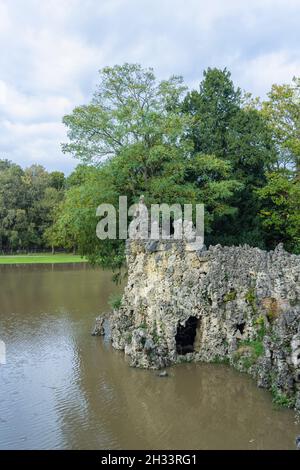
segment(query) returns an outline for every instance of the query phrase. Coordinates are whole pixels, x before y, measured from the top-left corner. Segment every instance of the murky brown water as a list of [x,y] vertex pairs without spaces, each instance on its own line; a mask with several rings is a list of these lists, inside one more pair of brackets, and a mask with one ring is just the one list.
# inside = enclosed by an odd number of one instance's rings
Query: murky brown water
[[122,353],[112,350],[108,342],[89,336],[94,318],[99,312],[107,309],[107,298],[117,288],[110,282],[110,274],[79,265],[50,267],[0,267],[0,338],[6,342],[8,364],[0,366],[0,449],[139,449],[234,449],[278,449],[294,448],[294,438],[300,431],[294,411],[274,409],[269,393],[258,389],[250,378],[221,365],[203,365],[189,364],[171,368],[169,378],[160,378],[152,371],[129,369]]

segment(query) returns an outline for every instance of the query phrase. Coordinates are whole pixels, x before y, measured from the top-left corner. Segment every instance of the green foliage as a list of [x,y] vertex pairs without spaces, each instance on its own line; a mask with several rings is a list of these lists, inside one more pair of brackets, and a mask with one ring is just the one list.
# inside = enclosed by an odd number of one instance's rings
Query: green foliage
[[117,310],[121,307],[122,301],[122,295],[118,294],[114,294],[110,295],[108,302],[111,307],[112,308]]
[[[246,244],[271,249],[281,241],[287,250],[300,254],[300,80],[296,77],[291,84],[274,85],[264,103],[235,87],[228,69],[207,68],[198,90],[188,92],[181,77],[173,76],[163,81],[157,80],[152,69],[143,69],[139,64],[127,64],[101,69],[99,82],[91,102],[78,107],[63,119],[68,131],[68,142],[63,144],[63,150],[78,159],[80,163],[68,179],[60,172],[47,173],[39,164],[25,170],[6,160],[0,160],[0,250],[9,251],[63,247],[87,256],[90,262],[113,270],[116,278],[120,278],[120,271],[125,260],[123,240],[99,241],[96,236],[96,207],[102,203],[110,203],[117,207],[119,195],[127,195],[129,206],[144,195],[146,204],[159,203],[205,203],[205,244]],[[256,301],[250,297],[248,301],[256,314]]]
[[252,340],[243,340],[239,342],[239,347],[235,354],[234,358],[234,362],[240,361],[243,369],[247,370],[257,362],[258,358],[262,356],[264,353],[263,339],[266,333],[264,323],[263,317],[259,317],[256,323],[259,327],[256,338]]
[[263,227],[266,233],[267,246],[273,248],[277,243],[282,242],[286,249],[296,253],[300,253],[300,79],[294,77],[291,84],[273,85],[267,100],[262,103],[261,112],[270,130],[276,150],[276,162],[268,172],[266,185],[259,190],[258,194],[262,207],[259,214],[261,218]]
[[[139,148],[141,165],[138,171],[146,180],[149,176],[149,172],[153,166],[157,165],[163,153],[160,151],[171,145],[174,151],[177,143],[178,136],[184,132],[189,119],[180,115],[178,111],[182,96],[186,89],[181,77],[172,77],[166,81],[157,82],[152,69],[143,69],[139,64],[125,64],[121,66],[106,67],[100,71],[100,82],[90,104],[75,108],[72,114],[64,117],[64,122],[68,128],[69,143],[63,145],[63,150],[74,155],[84,163],[93,163],[97,165],[108,157],[119,155],[121,151],[131,146]],[[156,149],[150,155],[148,149]]]
[[177,362],[180,364],[189,363],[193,362],[193,356],[191,355],[179,355],[177,358]]
[[230,209],[222,212],[212,222],[212,226],[207,238],[210,243],[235,244],[246,243],[264,248],[264,238],[258,213],[260,208],[260,202],[255,192],[256,188],[262,187],[265,182],[265,172],[275,157],[275,151],[271,137],[271,133],[264,119],[257,110],[250,106],[245,104],[240,89],[236,89],[227,70],[209,69],[204,72],[204,78],[200,85],[200,92],[194,91],[188,94],[184,102],[184,111],[191,114],[193,118],[193,123],[190,133],[194,143],[195,151],[217,156],[227,163],[232,179],[239,185],[228,200]]
[[246,302],[250,305],[254,314],[257,313],[257,304],[256,300],[255,289],[254,288],[250,288],[247,292],[245,296],[245,298]]
[[194,91],[187,94],[183,107],[184,111],[190,114],[194,117],[191,134],[195,144],[195,151],[207,154],[210,154],[226,158],[228,154],[228,144],[227,140],[230,121],[234,115],[238,112],[240,105],[241,93],[240,89],[235,90],[230,73],[227,69],[221,70],[214,68],[208,68],[204,73],[204,78],[200,85],[200,92]]
[[[206,243],[241,244],[271,248],[280,241],[284,241],[287,248],[295,252],[299,252],[299,185],[286,180],[288,198],[280,198],[279,176],[271,177],[269,171],[278,171],[283,137],[275,138],[278,129],[285,126],[277,123],[291,113],[296,124],[297,106],[290,104],[290,98],[282,100],[279,113],[273,89],[267,104],[260,105],[259,100],[242,94],[240,88],[235,88],[228,70],[208,69],[204,74],[199,91],[191,91],[184,96],[186,89],[180,76],[158,83],[152,69],[143,69],[138,64],[124,64],[123,66],[107,67],[101,71],[99,85],[90,104],[78,107],[63,120],[68,129],[69,142],[62,148],[83,162],[66,181],[67,191],[65,200],[59,209],[56,222],[50,235],[54,244],[76,245],[82,254],[86,254],[91,262],[118,270],[124,261],[124,244],[119,241],[97,241],[95,234],[95,208],[102,202],[117,204],[119,195],[127,195],[129,204],[136,202],[142,193],[147,204],[163,202],[168,203],[205,203]],[[299,88],[296,80],[293,93]],[[255,312],[255,303],[250,302]]]
[[239,349],[235,353],[233,359],[234,363],[239,362],[244,370],[247,370],[254,365],[257,361],[259,357],[263,355],[264,351],[262,340],[258,339],[254,340],[240,341]]
[[281,241],[287,250],[300,254],[300,180],[293,177],[291,172],[287,170],[279,170],[276,172],[268,173],[266,185],[258,191],[258,196],[262,202],[263,207],[260,211],[260,216],[262,220],[262,224],[266,232],[266,237],[270,248],[274,248]]
[[246,340],[240,341],[238,350],[236,353],[236,359],[241,359],[242,367],[247,370],[253,365],[257,362],[258,358],[264,354],[264,349],[263,340],[266,333],[263,317],[258,317],[255,323],[256,323],[258,327],[257,336],[254,340]]
[[248,341],[241,341],[240,344],[241,346],[245,346],[251,348],[253,353],[252,355],[254,359],[256,359],[261,356],[262,356],[264,352],[263,341],[262,343],[262,338],[257,338],[259,339]]
[[225,294],[225,297],[224,295],[223,300],[224,302],[228,302],[232,301],[236,299],[237,294],[235,290],[232,290]]
[[132,334],[131,332],[127,332],[125,336],[126,340],[127,345],[128,344],[131,344],[132,342]]
[[275,385],[273,385],[271,389],[273,398],[273,403],[279,407],[294,408],[295,404],[295,399],[294,397],[290,397],[284,393],[279,391]]
[[152,337],[155,344],[159,343],[160,339],[160,337],[158,333],[156,322],[155,321],[152,332]]
[[250,356],[246,356],[241,358],[241,360],[242,368],[247,371],[255,364],[256,360],[256,356],[254,355]]
[[263,316],[261,315],[256,319],[255,324],[259,327],[259,331],[263,331],[261,330],[263,329],[265,325],[265,321]]
[[259,326],[257,336],[258,334],[258,339],[262,342],[266,333],[265,323],[261,323],[259,320],[258,324]]
[[194,152],[194,144],[189,134],[193,118],[190,114],[182,112],[185,88],[180,77],[171,77],[168,81],[157,82],[152,70],[144,70],[138,65],[126,65],[104,68],[100,74],[100,83],[90,104],[75,109],[72,114],[65,117],[64,121],[67,126],[70,143],[63,146],[63,150],[74,155],[84,163],[95,166],[88,168],[83,164],[67,180],[68,189],[65,200],[57,213],[57,219],[52,231],[54,243],[76,244],[80,253],[87,255],[90,261],[114,269],[120,269],[124,260],[124,243],[118,240],[114,241],[108,240],[99,242],[96,238],[95,230],[97,222],[95,215],[96,207],[103,202],[118,205],[118,196],[127,195],[129,205],[137,201],[140,195],[144,195],[146,204],[159,203],[198,203],[205,202],[206,232],[210,232],[215,221],[235,212],[236,208],[231,205],[230,200],[236,192],[241,190],[242,186],[232,175],[230,163],[212,154]]
[[268,99],[262,103],[262,113],[271,131],[273,140],[277,149],[277,167],[292,169],[296,179],[299,181],[300,177],[300,79],[294,76],[292,84],[274,85],[268,95]]
[[0,250],[4,252],[13,252],[19,250],[27,250],[44,249],[50,246],[44,237],[46,230],[53,224],[54,212],[63,196],[64,176],[61,172],[48,173],[42,166],[34,165],[24,170],[19,166],[6,160],[0,160]]
[[76,246],[79,253],[86,255],[91,263],[100,265],[104,268],[109,268],[113,270],[120,270],[124,261],[124,244],[117,240],[107,240],[103,243],[96,236],[96,228],[98,221],[96,217],[96,207],[103,202],[118,205],[118,195],[113,187],[111,175],[108,174],[105,164],[100,169],[91,167],[87,168],[81,166],[75,170],[74,184],[70,184],[70,177],[68,182],[69,188],[66,192],[65,197],[59,206],[56,212],[56,219],[54,224],[49,231],[49,237],[55,246],[63,246],[69,249]]
[[214,357],[212,361],[215,364],[229,364],[230,361],[228,357],[224,357],[218,355],[214,356]]

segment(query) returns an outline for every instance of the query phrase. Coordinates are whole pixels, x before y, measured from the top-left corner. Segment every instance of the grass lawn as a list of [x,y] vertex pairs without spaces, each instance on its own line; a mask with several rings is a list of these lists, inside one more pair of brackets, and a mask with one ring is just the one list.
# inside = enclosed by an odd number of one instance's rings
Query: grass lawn
[[75,263],[86,262],[86,260],[79,255],[67,254],[64,253],[60,254],[56,254],[52,255],[51,253],[39,253],[41,254],[17,255],[10,255],[0,256],[0,265],[3,264],[40,264]]

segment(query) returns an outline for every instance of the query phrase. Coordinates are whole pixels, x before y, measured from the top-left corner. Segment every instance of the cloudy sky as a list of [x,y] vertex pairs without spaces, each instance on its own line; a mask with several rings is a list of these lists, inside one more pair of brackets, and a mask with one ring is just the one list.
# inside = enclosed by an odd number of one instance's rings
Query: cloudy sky
[[0,0],[0,156],[27,166],[33,163],[40,163],[50,170],[59,169],[69,173],[78,162],[60,152],[60,143],[66,140],[65,130],[61,122],[62,116],[72,110],[75,105],[86,103],[90,98],[97,82],[97,72],[102,66],[126,62],[137,62],[154,68],[159,78],[166,78],[172,74],[182,74],[190,87],[197,87],[204,69],[209,66],[228,67],[236,84],[256,95],[264,95],[273,83],[290,82],[294,75],[300,76],[300,0],[176,0]]

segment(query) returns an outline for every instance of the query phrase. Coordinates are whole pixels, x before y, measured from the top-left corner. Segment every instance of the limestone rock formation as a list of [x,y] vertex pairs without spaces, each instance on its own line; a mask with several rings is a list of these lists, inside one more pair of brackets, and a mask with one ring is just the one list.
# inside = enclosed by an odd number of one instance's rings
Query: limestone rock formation
[[257,381],[259,386],[271,389],[277,402],[300,409],[300,256],[289,254],[279,245],[273,253],[246,246],[240,247],[223,247],[218,245],[199,252],[186,251],[184,241],[147,242],[134,240],[127,242],[128,281],[119,311],[115,309],[110,317],[112,343],[115,348],[124,350],[132,366],[157,369],[185,361],[228,362],[241,371],[250,373]]

